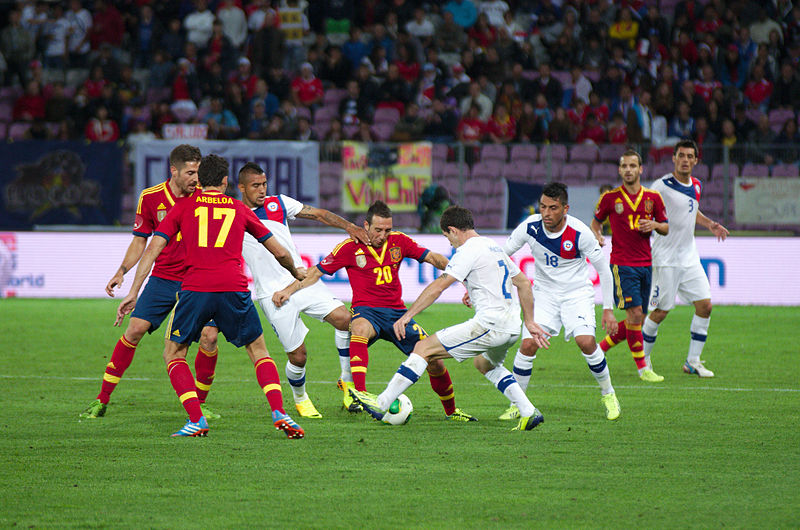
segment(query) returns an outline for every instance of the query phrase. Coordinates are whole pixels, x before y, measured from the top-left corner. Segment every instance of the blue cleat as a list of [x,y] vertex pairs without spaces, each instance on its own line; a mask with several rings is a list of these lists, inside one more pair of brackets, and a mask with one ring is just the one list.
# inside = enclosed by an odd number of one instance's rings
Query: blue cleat
[[209,430],[209,426],[205,416],[201,416],[198,422],[187,421],[183,428],[171,435],[171,437],[204,437],[208,435]]
[[359,404],[364,408],[362,409],[378,421],[382,421],[386,413],[386,411],[380,408],[377,401],[377,396],[368,392],[359,391],[354,388],[348,388],[351,397],[353,398],[354,402]]
[[534,412],[532,416],[521,417],[518,424],[512,431],[525,431],[532,430],[539,425],[544,422],[543,416],[539,410],[534,408]]
[[273,411],[272,414],[273,423],[276,429],[285,432],[285,433],[289,439],[300,439],[304,437],[304,430],[287,414],[277,411]]

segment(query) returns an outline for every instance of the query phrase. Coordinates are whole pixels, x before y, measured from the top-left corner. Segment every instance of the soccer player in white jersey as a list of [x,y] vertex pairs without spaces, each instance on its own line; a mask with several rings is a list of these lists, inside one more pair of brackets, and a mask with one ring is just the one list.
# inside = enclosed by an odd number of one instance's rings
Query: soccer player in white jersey
[[[535,298],[534,321],[552,336],[556,336],[563,326],[565,341],[574,338],[601,390],[601,400],[606,410],[606,418],[613,421],[620,416],[620,407],[612,385],[605,355],[596,342],[594,292],[589,275],[587,257],[599,274],[603,303],[602,327],[609,333],[616,332],[617,323],[614,317],[613,282],[608,261],[588,226],[576,218],[569,215],[568,192],[565,184],[553,182],[543,188],[539,203],[539,213],[529,216],[510,235],[503,247],[504,252],[511,256],[527,243],[535,260],[533,289]],[[528,386],[537,349],[536,343],[523,326],[522,342],[514,360],[513,373],[524,392]],[[520,416],[518,408],[513,404],[499,418],[505,420],[515,419]]]
[[[279,308],[272,303],[272,295],[295,280],[251,235],[245,234],[242,254],[254,278],[254,294],[288,356],[285,372],[293,392],[296,407],[301,416],[309,418],[322,418],[320,414],[307,394],[305,384],[307,352],[304,340],[308,330],[300,318],[301,312],[319,320],[327,321],[336,328],[335,340],[339,355],[343,379],[352,381],[349,360],[349,335],[350,313],[343,303],[337,299],[323,283],[319,282],[292,297],[289,302]],[[290,253],[296,267],[303,267],[303,263],[291,237],[287,221],[296,218],[315,219],[329,226],[343,229],[355,240],[368,243],[367,231],[326,210],[306,205],[286,195],[267,196],[267,180],[263,169],[254,163],[249,162],[240,169],[238,187],[242,195],[242,200]]]
[[725,240],[729,233],[723,225],[710,219],[699,210],[699,203],[702,187],[701,182],[690,174],[699,161],[697,145],[691,140],[682,140],[675,145],[673,156],[674,170],[655,182],[651,187],[662,195],[670,221],[670,230],[666,237],[655,233],[652,248],[653,271],[650,301],[650,311],[643,324],[644,352],[648,362],[657,337],[658,327],[675,305],[676,295],[686,302],[691,302],[696,309],[690,325],[690,342],[687,359],[683,366],[683,372],[705,378],[713,377],[714,373],[705,367],[700,357],[707,338],[712,307],[708,278],[701,264],[694,235],[695,224],[707,227],[721,241]]
[[398,339],[404,338],[407,323],[416,315],[435,302],[444,290],[458,280],[466,286],[475,314],[470,320],[438,331],[417,343],[406,361],[402,363],[384,391],[378,396],[352,389],[351,393],[374,418],[381,420],[396,398],[419,379],[431,361],[452,357],[460,362],[473,357],[475,366],[496,388],[519,407],[520,420],[515,430],[530,430],[543,422],[543,416],[533,405],[513,376],[503,365],[507,351],[520,337],[520,304],[512,298],[511,286],[516,287],[521,302],[525,325],[538,347],[549,348],[548,334],[532,320],[533,295],[529,280],[498,245],[490,239],[480,236],[474,229],[474,221],[470,211],[460,206],[450,206],[442,214],[440,224],[442,231],[456,251],[442,274],[426,287],[415,302],[393,326]]

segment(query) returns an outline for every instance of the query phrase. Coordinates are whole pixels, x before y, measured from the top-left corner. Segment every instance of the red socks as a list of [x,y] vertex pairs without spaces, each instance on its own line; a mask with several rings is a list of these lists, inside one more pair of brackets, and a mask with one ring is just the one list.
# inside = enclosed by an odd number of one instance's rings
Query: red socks
[[130,365],[135,354],[136,346],[127,341],[123,335],[117,343],[113,351],[110,362],[108,363],[104,374],[100,392],[97,397],[101,402],[106,404],[110,401],[110,396],[119,382],[124,372]]
[[195,366],[196,388],[198,398],[201,403],[205,402],[215,375],[215,369],[218,357],[218,347],[211,353],[199,346],[195,361]]
[[447,416],[451,415],[455,410],[455,402],[452,382],[448,371],[445,369],[441,374],[435,375],[429,373],[430,384],[432,388],[439,396]]
[[265,394],[272,411],[278,411],[285,414],[278,372],[274,360],[269,356],[259,360],[255,364],[255,368],[257,380]]
[[366,391],[365,383],[366,377],[366,373],[369,360],[368,347],[368,338],[361,336],[351,335],[350,348],[350,358],[351,372],[354,384],[356,390],[361,391]]
[[197,422],[202,417],[202,413],[196,390],[194,378],[185,359],[180,358],[172,361],[167,365],[167,372],[173,387],[188,415],[191,422]]

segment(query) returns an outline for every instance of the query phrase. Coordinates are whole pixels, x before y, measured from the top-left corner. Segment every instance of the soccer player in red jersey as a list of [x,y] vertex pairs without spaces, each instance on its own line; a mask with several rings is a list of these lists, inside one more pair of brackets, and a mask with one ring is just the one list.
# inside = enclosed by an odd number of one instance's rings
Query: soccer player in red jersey
[[273,238],[271,233],[248,207],[241,202],[223,194],[228,182],[228,164],[223,158],[212,154],[203,158],[198,170],[199,181],[204,191],[175,206],[156,229],[154,237],[139,263],[131,290],[120,304],[117,313],[117,324],[136,307],[138,293],[156,258],[172,239],[181,234],[185,245],[187,269],[173,314],[168,326],[164,357],[171,383],[189,416],[189,422],[172,436],[205,436],[208,431],[208,422],[201,410],[192,375],[186,360],[189,345],[200,338],[202,327],[213,318],[228,341],[238,347],[244,346],[255,367],[256,375],[272,410],[272,419],[276,428],[285,432],[289,438],[302,438],[305,432],[285,413],[277,368],[267,351],[259,317],[251,298],[244,270],[242,247],[245,232],[250,233],[272,253],[280,264],[300,280],[305,276],[295,268],[289,252]]
[[[104,416],[112,393],[132,361],[138,344],[144,334],[154,332],[173,309],[185,270],[185,248],[178,237],[168,245],[157,259],[150,279],[123,335],[116,344],[109,362],[106,367],[100,391],[96,399],[79,415],[83,418],[95,418]],[[122,285],[124,276],[140,259],[145,249],[147,240],[174,205],[179,203],[196,192],[198,167],[201,160],[201,151],[196,147],[182,143],[170,152],[170,180],[144,190],[139,198],[133,230],[133,238],[127,250],[121,265],[107,284],[106,291],[109,296],[114,297],[114,289]],[[218,414],[209,411],[204,404],[214,376],[217,357],[217,329],[212,321],[204,328],[195,362],[198,395],[205,414],[212,418],[219,418]]]
[[[354,404],[348,388],[364,391],[369,356],[367,347],[379,339],[390,341],[408,356],[414,350],[414,345],[428,335],[413,319],[408,323],[405,338],[398,339],[392,325],[407,311],[402,299],[402,287],[398,274],[402,260],[406,257],[429,263],[442,271],[449,261],[446,257],[420,246],[405,234],[392,230],[392,212],[383,201],[375,201],[367,211],[364,226],[370,238],[370,246],[348,239],[341,243],[315,267],[310,269],[305,280],[293,283],[273,295],[273,301],[279,308],[295,291],[313,284],[324,274],[332,274],[345,267],[353,291],[350,351],[352,382],[340,381],[340,387],[344,392],[344,404],[351,412],[360,411],[360,405]],[[432,388],[440,397],[448,419],[455,421],[477,421],[474,417],[456,408],[451,378],[440,358],[431,362],[427,368]]]
[[648,382],[663,382],[663,377],[655,373],[646,361],[643,348],[642,324],[645,316],[651,287],[651,256],[650,235],[653,230],[662,235],[667,235],[669,228],[665,205],[661,196],[657,191],[643,187],[640,180],[643,170],[639,153],[634,150],[627,150],[621,155],[618,169],[622,185],[603,194],[599,200],[590,227],[602,247],[606,243],[602,231],[602,224],[607,218],[610,223],[613,238],[610,262],[615,285],[614,296],[618,308],[626,310],[626,320],[619,323],[618,332],[607,336],[600,344],[601,349],[605,352],[620,341],[627,340],[641,379]]

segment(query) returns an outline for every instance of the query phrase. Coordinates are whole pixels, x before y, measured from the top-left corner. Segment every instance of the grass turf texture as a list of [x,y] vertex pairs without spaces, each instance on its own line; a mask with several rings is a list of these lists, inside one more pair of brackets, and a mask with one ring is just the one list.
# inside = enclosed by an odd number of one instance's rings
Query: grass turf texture
[[[307,389],[324,419],[297,419],[283,372],[285,357],[267,324],[267,342],[281,373],[287,411],[306,429],[306,439],[295,441],[274,430],[246,353],[223,342],[209,405],[222,414],[205,439],[171,439],[168,435],[182,426],[186,416],[168,382],[161,356],[163,329],[142,340],[134,361],[113,396],[105,419],[79,421],[78,413],[96,396],[105,364],[121,331],[112,327],[116,301],[7,300],[0,307],[0,396],[1,526],[79,527],[531,527],[797,527],[800,523],[799,371],[797,360],[800,308],[716,307],[704,357],[717,377],[706,381],[680,372],[688,344],[689,308],[677,307],[661,327],[653,358],[656,371],[666,377],[664,384],[641,383],[627,348],[620,344],[607,357],[623,413],[617,422],[606,421],[596,385],[575,345],[558,338],[536,359],[529,396],[545,415],[545,424],[529,433],[510,432],[513,424],[495,419],[508,404],[468,363],[449,362],[458,406],[480,418],[479,423],[448,423],[426,377],[406,392],[416,408],[408,425],[392,428],[341,410],[341,395],[335,386],[339,368],[331,327],[309,320]],[[367,389],[380,392],[404,357],[386,342],[371,348]],[[435,305],[417,319],[430,332],[469,317],[470,311],[457,305]],[[506,364],[510,369],[515,351],[510,351]]]

